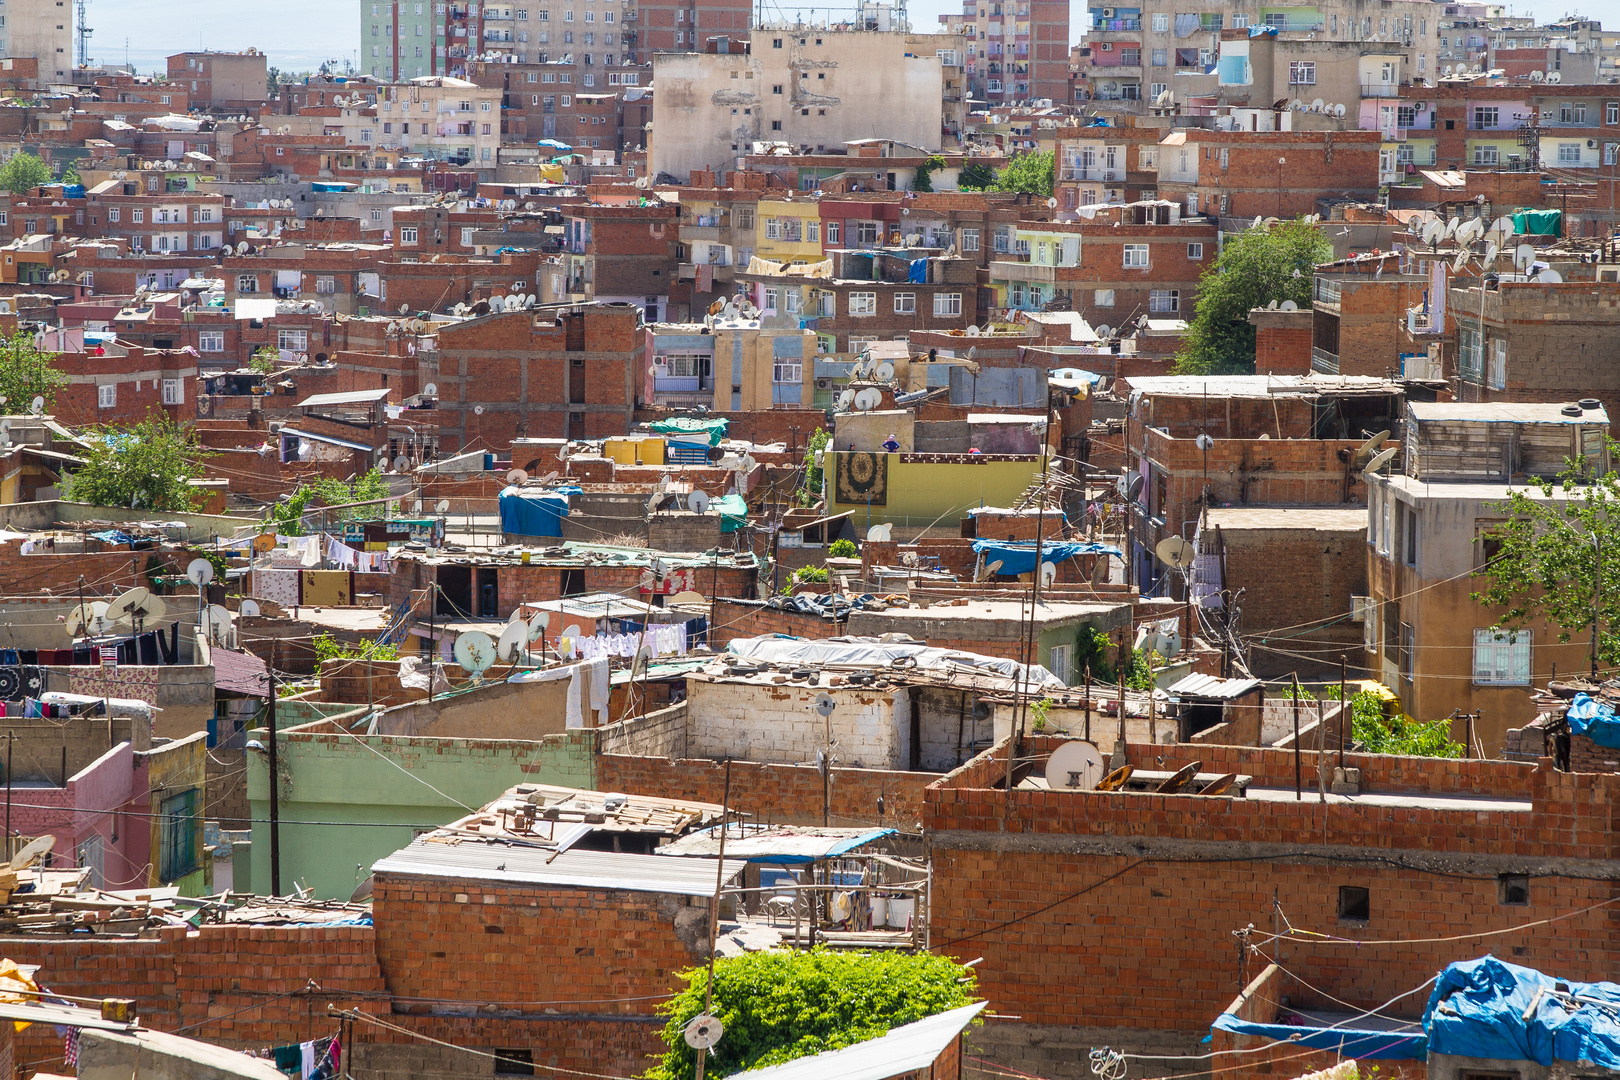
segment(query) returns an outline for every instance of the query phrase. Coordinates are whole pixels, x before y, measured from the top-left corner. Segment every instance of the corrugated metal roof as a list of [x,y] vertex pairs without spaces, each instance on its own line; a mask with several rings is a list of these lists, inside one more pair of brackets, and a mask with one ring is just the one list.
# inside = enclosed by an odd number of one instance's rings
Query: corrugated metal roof
[[328,435],[304,431],[291,428],[283,428],[280,433],[283,436],[296,436],[301,439],[308,439],[360,451],[371,452],[374,448],[365,444]]
[[[897,832],[887,828],[870,829],[780,825],[774,826],[734,825],[729,827],[726,839],[726,855],[752,862],[800,863],[843,854]],[[717,826],[702,831],[691,833],[659,849],[662,855],[686,857],[713,857],[718,855],[720,836]]]
[[1260,686],[1260,681],[1256,679],[1227,679],[1196,673],[1187,676],[1166,689],[1173,696],[1193,697],[1226,700],[1238,698]]
[[1571,402],[1545,403],[1519,402],[1409,402],[1408,406],[1414,419],[1419,422],[1468,421],[1487,423],[1592,424],[1609,424],[1605,408],[1584,409],[1579,415],[1564,415],[1561,410]]
[[209,651],[214,670],[215,689],[254,697],[267,697],[266,663],[255,654],[216,648]]
[[386,399],[391,391],[387,388],[360,391],[315,394],[297,403],[297,407],[323,406],[332,405],[371,403]]
[[[448,843],[419,840],[374,864],[373,873],[642,892],[666,893],[709,898],[715,894],[716,879],[715,859],[682,858],[574,850],[557,855],[550,850],[479,841]],[[723,877],[728,882],[742,871],[746,863],[727,858]]]
[[978,1002],[892,1029],[885,1035],[850,1046],[777,1065],[734,1074],[731,1080],[825,1080],[830,1076],[842,1080],[885,1080],[928,1068],[988,1003]]

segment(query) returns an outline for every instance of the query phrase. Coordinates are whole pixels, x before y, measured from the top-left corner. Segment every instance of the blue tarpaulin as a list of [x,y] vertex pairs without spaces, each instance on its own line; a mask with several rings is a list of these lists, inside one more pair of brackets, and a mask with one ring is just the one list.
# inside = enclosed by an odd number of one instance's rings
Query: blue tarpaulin
[[1277,1023],[1265,1024],[1242,1020],[1231,1013],[1223,1013],[1212,1023],[1214,1028],[1235,1034],[1262,1038],[1319,1049],[1336,1051],[1342,1057],[1363,1060],[1379,1060],[1426,1059],[1428,1041],[1421,1032],[1398,1032],[1348,1028],[1326,1028]]
[[927,284],[927,264],[928,260],[925,258],[913,260],[909,263],[908,282],[915,284]]
[[1610,982],[1584,983],[1557,979],[1534,969],[1517,966],[1488,955],[1475,960],[1450,964],[1440,975],[1422,1018],[1432,1052],[1469,1057],[1533,1061],[1548,1067],[1553,1061],[1590,1062],[1606,1070],[1620,1069],[1620,986]]
[[1611,706],[1594,700],[1584,693],[1578,693],[1567,710],[1566,715],[1572,732],[1586,737],[1604,747],[1620,749],[1620,717],[1616,716]]
[[[1035,543],[1020,543],[1004,541],[980,540],[973,543],[975,553],[983,556],[985,563],[1000,560],[1002,564],[997,573],[1012,576],[1033,572],[1036,564]],[[1110,555],[1123,558],[1120,548],[1108,544],[1080,542],[1044,541],[1041,545],[1041,561],[1055,564],[1079,555]]]
[[503,534],[542,537],[561,537],[560,520],[569,513],[568,495],[580,492],[579,488],[554,488],[541,491],[526,492],[514,486],[509,486],[500,492],[498,502]]

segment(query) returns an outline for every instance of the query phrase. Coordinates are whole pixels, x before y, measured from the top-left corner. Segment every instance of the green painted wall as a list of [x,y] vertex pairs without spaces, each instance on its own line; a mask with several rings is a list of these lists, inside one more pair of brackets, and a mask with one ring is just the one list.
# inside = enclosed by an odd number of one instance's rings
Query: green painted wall
[[[387,736],[354,737],[333,732],[329,728],[280,734],[281,889],[289,894],[295,881],[322,898],[348,898],[376,861],[409,844],[418,830],[448,823],[480,807],[516,783],[531,782],[591,789],[595,786],[594,732],[579,731],[527,741]],[[271,890],[267,753],[248,753],[248,796],[253,818],[250,880],[259,892]],[[268,733],[260,729],[249,736],[265,742]]]

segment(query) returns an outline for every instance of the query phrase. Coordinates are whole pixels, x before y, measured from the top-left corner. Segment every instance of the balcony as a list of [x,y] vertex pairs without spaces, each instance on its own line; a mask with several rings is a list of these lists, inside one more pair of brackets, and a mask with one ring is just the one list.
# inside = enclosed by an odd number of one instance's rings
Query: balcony
[[1280,32],[1323,32],[1326,28],[1325,24],[1318,20],[1310,20],[1303,18],[1294,19],[1282,16],[1271,16],[1264,19],[1264,25]]
[[1361,97],[1366,98],[1394,98],[1399,96],[1399,85],[1394,83],[1361,83]]
[[1439,334],[1443,332],[1443,325],[1435,319],[1432,311],[1426,311],[1419,307],[1415,307],[1407,311],[1407,322],[1408,332],[1413,335],[1430,334]]
[[1010,283],[1016,282],[1045,284],[1049,285],[1055,282],[1055,267],[1026,261],[992,260],[989,266],[989,275],[992,282],[1003,281]]
[[1117,168],[1086,167],[1064,165],[1061,170],[1059,179],[1064,181],[1125,182],[1125,170]]
[[1139,32],[1142,28],[1141,18],[1111,19],[1095,19],[1091,28],[1093,32]]
[[1318,373],[1336,375],[1340,370],[1338,354],[1327,351],[1319,347],[1312,346],[1312,371]]

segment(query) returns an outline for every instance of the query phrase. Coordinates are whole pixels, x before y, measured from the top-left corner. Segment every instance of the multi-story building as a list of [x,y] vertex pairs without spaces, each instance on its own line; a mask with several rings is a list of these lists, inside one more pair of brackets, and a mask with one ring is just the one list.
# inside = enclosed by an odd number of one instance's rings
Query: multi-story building
[[814,392],[814,360],[819,344],[812,330],[766,325],[771,319],[724,318],[700,324],[659,324],[646,327],[651,373],[644,387],[642,400],[653,405],[680,408],[706,407],[717,412],[755,411],[776,408],[798,408],[811,403]]
[[637,198],[613,196],[598,202],[564,207],[564,250],[566,254],[566,293],[577,298],[632,305],[645,313],[647,321],[657,321],[667,308],[676,261],[673,257],[679,241],[678,206],[667,202],[642,206]]
[[237,110],[261,108],[269,98],[267,57],[255,48],[240,52],[201,51],[181,53],[167,57],[168,79],[186,89],[191,107]]
[[[693,171],[733,168],[760,144],[823,151],[855,139],[882,137],[930,154],[943,148],[946,129],[948,83],[959,85],[966,42],[957,36],[786,26],[756,29],[743,40],[716,40],[713,53],[660,53],[654,57],[655,92],[648,172],[685,182]],[[875,128],[872,106],[883,102],[881,128]]]
[[[477,62],[532,63],[566,59],[588,68],[609,69],[620,63],[645,62],[651,49],[690,49],[696,47],[701,18],[703,33],[746,33],[749,4],[723,0],[715,4],[659,3],[642,14],[632,0],[505,0],[484,5],[474,0],[361,0],[361,67],[368,75],[389,82],[435,75],[466,77]],[[641,25],[647,18],[656,21],[661,29],[649,35]]]
[[108,180],[88,194],[84,220],[79,223],[84,236],[126,238],[136,252],[170,253],[217,250],[225,241],[227,200],[221,195],[190,192],[155,194],[140,193],[138,185]]
[[602,148],[620,151],[643,146],[646,135],[637,121],[639,110],[633,110],[627,124],[623,107],[624,88],[646,87],[651,81],[651,65],[616,64],[611,70],[599,64],[585,65],[579,53],[572,62],[548,59],[551,54],[541,50],[533,63],[516,63],[475,60],[468,64],[468,79],[483,88],[501,91],[501,131],[508,144],[552,138],[580,148]]
[[1443,79],[1435,86],[1403,86],[1397,108],[1396,134],[1400,162],[1446,169],[1481,168],[1597,170],[1613,166],[1620,151],[1620,88],[1607,84],[1569,85],[1528,79],[1453,79]]
[[[1159,144],[1166,134],[1163,128],[1125,124],[1104,127],[1094,126],[1060,129],[1055,154],[1055,194],[1060,209],[1067,210],[1103,203],[1130,202],[1156,198],[1159,174]],[[1135,117],[1121,117],[1127,122]]]
[[72,0],[10,0],[5,6],[5,21],[0,27],[0,56],[19,58],[30,57],[38,61],[37,78],[42,85],[66,82],[71,78],[73,69],[74,7]]
[[1322,211],[1321,201],[1367,201],[1378,195],[1381,133],[1372,131],[1231,131],[1190,128],[1174,130],[1160,142],[1158,197],[1183,202],[1188,214],[1207,213],[1237,219],[1261,216],[1291,217]]
[[1069,101],[1070,6],[1063,0],[964,0],[962,14],[939,16],[943,30],[967,37],[971,43],[964,60],[971,95],[994,106],[1041,100],[1060,103]]
[[409,151],[418,156],[492,170],[501,140],[500,90],[482,87],[459,78],[436,76],[376,87],[377,103],[361,111],[372,136],[365,139],[366,132],[351,142]]

